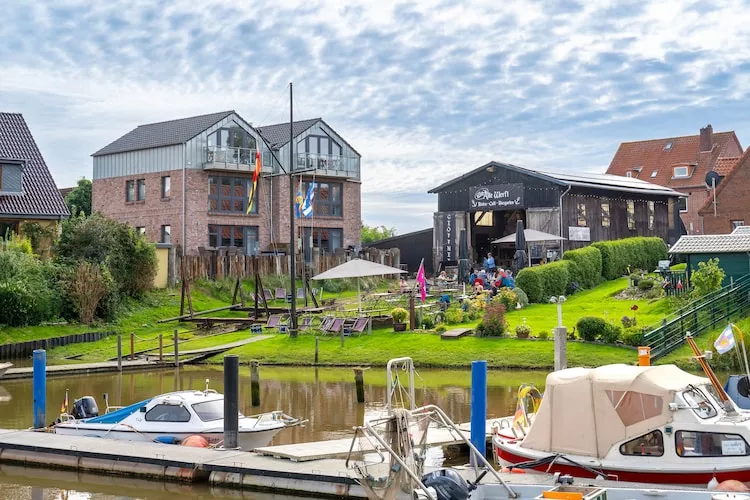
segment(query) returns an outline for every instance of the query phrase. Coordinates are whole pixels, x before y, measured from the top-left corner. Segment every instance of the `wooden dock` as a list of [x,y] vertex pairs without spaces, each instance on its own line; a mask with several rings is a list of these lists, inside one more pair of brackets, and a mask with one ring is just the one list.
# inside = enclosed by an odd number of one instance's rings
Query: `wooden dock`
[[[107,362],[83,363],[59,365],[47,365],[46,370],[47,377],[107,372],[115,372],[119,369],[116,361],[105,361]],[[156,362],[144,360],[134,360],[132,361],[123,359],[122,364],[123,371],[147,369],[163,366]],[[18,379],[29,378],[33,378],[33,367],[23,367],[19,368],[11,368],[3,375],[2,380]]]
[[473,329],[469,328],[455,328],[457,329],[452,329],[442,333],[441,335],[441,339],[449,340],[450,339],[456,339],[469,334],[473,332]]
[[[251,337],[231,343],[210,347],[198,349],[182,351],[178,352],[178,356],[194,356],[194,359],[203,358],[223,352],[234,348],[239,347],[255,342],[264,340],[271,337],[270,335],[255,335]],[[174,352],[164,352],[162,357],[169,358],[174,358]],[[150,354],[146,354],[146,360],[154,357],[158,358],[158,355]],[[152,350],[148,352],[154,352]]]

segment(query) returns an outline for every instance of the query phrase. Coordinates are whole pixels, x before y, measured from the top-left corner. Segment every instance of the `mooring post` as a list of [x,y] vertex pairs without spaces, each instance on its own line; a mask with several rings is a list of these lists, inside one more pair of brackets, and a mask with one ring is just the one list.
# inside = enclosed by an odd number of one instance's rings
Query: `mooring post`
[[163,334],[159,334],[159,363],[162,364],[163,362]]
[[238,448],[238,427],[239,373],[239,359],[237,355],[224,355],[224,449],[234,449]]
[[356,390],[357,403],[365,403],[364,381],[363,372],[363,368],[358,367],[354,369],[354,374],[355,378]]
[[314,360],[314,364],[318,365],[319,355],[319,339],[316,335],[315,340],[315,347]]
[[[487,361],[472,361],[471,407],[470,436],[471,443],[483,454],[486,452],[486,429],[487,365]],[[480,459],[472,451],[471,462],[475,466],[480,463]]]
[[134,344],[135,342],[135,334],[131,331],[130,338],[130,360],[132,361],[134,360],[135,350]]
[[117,361],[118,371],[122,372],[122,335],[118,333],[117,338]]
[[415,302],[414,295],[413,293],[409,295],[409,328],[412,332],[415,328]]
[[173,333],[173,337],[174,341],[173,343],[174,351],[174,365],[175,367],[179,367],[179,360],[178,331],[176,328]]
[[251,384],[251,405],[254,407],[259,407],[261,403],[260,402],[260,395],[259,372],[259,361],[255,360],[250,360]]
[[554,341],[554,371],[562,370],[567,368],[567,328],[563,326],[558,326],[553,329]]
[[33,351],[33,425],[35,429],[46,428],[46,350],[37,349]]

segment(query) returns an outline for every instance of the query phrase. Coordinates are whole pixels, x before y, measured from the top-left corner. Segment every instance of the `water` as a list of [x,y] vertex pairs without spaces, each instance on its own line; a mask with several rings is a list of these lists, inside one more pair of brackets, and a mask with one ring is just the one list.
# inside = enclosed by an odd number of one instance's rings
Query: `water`
[[[271,444],[286,444],[351,437],[353,427],[382,414],[386,398],[386,370],[369,370],[365,372],[365,405],[357,405],[353,371],[348,368],[291,368],[261,367],[261,408],[252,408],[250,402],[250,380],[249,367],[241,367],[240,394],[240,410],[247,415],[280,409],[292,416],[309,419],[305,426],[281,431]],[[15,500],[60,499],[167,499],[177,493],[188,498],[224,498],[283,499],[279,496],[232,492],[200,486],[189,486],[112,478],[101,476],[36,470],[1,466],[0,471],[0,487],[3,499]],[[70,393],[70,402],[84,395],[95,396],[102,413],[104,409],[103,393],[108,392],[110,405],[128,405],[162,393],[178,390],[205,388],[205,380],[209,379],[210,388],[223,392],[223,372],[221,366],[191,367],[119,374],[96,374],[48,378],[47,383],[47,419],[50,423],[58,416],[67,388]],[[457,423],[470,421],[470,369],[464,370],[419,370],[415,382],[417,405],[437,404]],[[546,373],[539,372],[512,372],[491,370],[488,375],[488,418],[511,415],[515,408],[515,396],[519,385],[524,382],[533,383],[542,390]],[[32,422],[32,380],[0,381],[0,428],[28,428]],[[409,380],[405,372],[400,372],[404,381]]]

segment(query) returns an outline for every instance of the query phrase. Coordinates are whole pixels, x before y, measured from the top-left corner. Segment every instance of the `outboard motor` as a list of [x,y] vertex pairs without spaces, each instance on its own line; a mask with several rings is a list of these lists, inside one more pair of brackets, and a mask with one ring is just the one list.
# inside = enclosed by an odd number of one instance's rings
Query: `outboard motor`
[[422,483],[428,488],[432,488],[435,492],[438,500],[468,500],[470,496],[470,485],[464,480],[462,476],[452,469],[442,469],[427,474],[422,477]]
[[74,401],[72,416],[76,419],[84,419],[98,416],[99,412],[97,404],[94,398],[90,396],[85,396]]

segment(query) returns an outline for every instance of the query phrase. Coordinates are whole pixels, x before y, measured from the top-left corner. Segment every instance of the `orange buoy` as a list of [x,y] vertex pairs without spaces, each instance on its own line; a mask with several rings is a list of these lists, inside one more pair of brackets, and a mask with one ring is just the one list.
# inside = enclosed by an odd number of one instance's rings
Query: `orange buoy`
[[750,489],[745,484],[737,480],[733,480],[725,480],[718,484],[715,490],[722,491],[745,492],[750,491]]
[[208,441],[202,436],[198,435],[191,435],[182,441],[181,444],[183,446],[195,447],[200,448],[207,448],[209,445]]

